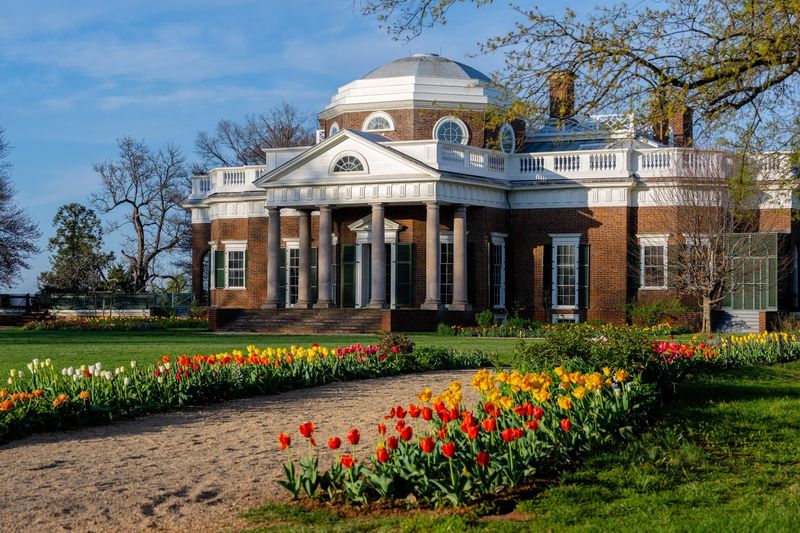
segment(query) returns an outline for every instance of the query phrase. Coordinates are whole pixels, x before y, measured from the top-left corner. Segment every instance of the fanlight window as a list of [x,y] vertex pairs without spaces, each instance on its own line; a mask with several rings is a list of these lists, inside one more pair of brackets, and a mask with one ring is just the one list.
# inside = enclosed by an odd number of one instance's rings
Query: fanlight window
[[345,155],[338,160],[334,165],[333,172],[364,172],[364,167],[361,161],[357,157],[350,155]]
[[385,116],[375,116],[369,120],[366,126],[365,130],[370,131],[391,130],[392,126]]
[[465,126],[461,122],[453,118],[446,118],[439,122],[436,127],[434,133],[437,140],[450,143],[461,144],[466,144],[467,140],[467,134]]

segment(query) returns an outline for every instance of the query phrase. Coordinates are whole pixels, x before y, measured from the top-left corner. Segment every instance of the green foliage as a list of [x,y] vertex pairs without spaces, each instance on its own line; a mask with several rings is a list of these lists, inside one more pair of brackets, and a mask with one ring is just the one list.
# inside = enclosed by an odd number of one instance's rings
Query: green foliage
[[404,333],[394,332],[389,331],[382,334],[378,343],[381,349],[385,353],[391,352],[403,355],[411,354],[414,350],[414,343],[408,335]]
[[437,334],[443,336],[456,336],[456,330],[452,327],[447,324],[443,323],[439,323],[436,330]]
[[674,299],[657,299],[650,302],[640,302],[636,301],[626,304],[625,308],[631,322],[635,325],[640,325],[652,327],[667,322],[678,314],[686,312],[689,309],[678,300]]
[[178,328],[208,328],[208,320],[200,318],[180,318],[172,316],[162,317],[99,317],[77,318],[64,318],[35,321],[27,324],[23,327],[28,330],[47,331],[139,331],[162,330]]
[[495,322],[494,314],[492,310],[487,309],[475,314],[475,320],[478,326],[484,328],[492,326]]

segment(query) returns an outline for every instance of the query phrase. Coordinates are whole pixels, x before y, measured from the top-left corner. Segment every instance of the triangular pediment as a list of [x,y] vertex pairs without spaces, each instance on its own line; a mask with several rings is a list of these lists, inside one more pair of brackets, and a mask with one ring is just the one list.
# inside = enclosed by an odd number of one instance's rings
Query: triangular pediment
[[[331,184],[393,182],[405,179],[440,177],[438,171],[405,154],[367,138],[362,134],[348,130],[343,130],[266,174],[254,182],[257,187],[320,185]],[[348,158],[352,170],[344,171],[336,163],[344,158]]]
[[[348,227],[351,231],[356,233],[361,232],[370,232],[372,223],[370,214],[348,225]],[[400,230],[403,226],[396,222],[387,218],[384,218],[384,230],[387,232],[395,232]]]

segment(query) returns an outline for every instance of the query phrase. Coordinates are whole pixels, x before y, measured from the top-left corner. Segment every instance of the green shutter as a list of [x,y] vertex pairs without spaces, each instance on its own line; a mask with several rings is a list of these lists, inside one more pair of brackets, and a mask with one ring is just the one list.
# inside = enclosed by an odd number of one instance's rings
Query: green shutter
[[552,308],[552,245],[548,244],[543,246],[542,257],[542,303],[545,310]]
[[318,298],[318,249],[312,246],[311,251],[310,279],[311,287],[311,293],[310,297],[312,302],[316,302]]
[[279,255],[280,260],[279,273],[279,302],[278,306],[282,307],[286,305],[287,291],[287,248],[281,248]]
[[413,305],[413,284],[412,243],[398,243],[396,246],[396,278],[395,282],[396,302],[396,307],[409,307]]
[[225,251],[215,251],[214,256],[214,268],[215,284],[215,288],[224,288],[225,282]]
[[579,246],[579,270],[578,274],[579,290],[579,308],[588,308],[590,303],[589,293],[590,279],[590,269],[589,265],[590,259],[590,246],[587,244],[583,244]]
[[355,289],[356,267],[356,246],[352,244],[342,244],[342,277],[341,281],[342,291],[342,307],[355,307],[355,301],[356,293]]

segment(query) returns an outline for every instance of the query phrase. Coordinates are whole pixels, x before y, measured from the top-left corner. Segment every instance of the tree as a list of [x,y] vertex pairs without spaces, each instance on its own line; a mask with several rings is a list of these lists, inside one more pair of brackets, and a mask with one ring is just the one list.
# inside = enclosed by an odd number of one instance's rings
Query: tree
[[[696,111],[695,121],[705,125],[705,133],[718,132],[737,122],[757,120],[762,127],[753,131],[763,142],[784,148],[796,133],[800,99],[800,0],[673,0],[657,3],[618,4],[598,7],[581,18],[569,9],[559,16],[547,15],[537,8],[516,8],[520,19],[504,34],[489,39],[480,46],[483,52],[503,51],[506,65],[500,77],[510,91],[542,112],[547,108],[549,74],[564,71],[576,74],[576,112],[617,112],[634,110],[652,124],[663,124],[665,119],[688,108]],[[460,3],[489,4],[493,0],[425,0],[364,0],[361,4],[365,14],[376,14],[388,31],[398,38],[415,38],[423,29],[446,22],[449,9]],[[781,134],[775,139],[768,125],[782,123]]]
[[283,102],[265,113],[246,116],[244,122],[238,123],[224,119],[219,121],[213,133],[199,132],[195,142],[195,150],[205,167],[194,169],[202,173],[208,168],[224,166],[238,166],[264,164],[265,159],[263,148],[275,148],[310,145],[314,139],[314,130],[309,124],[309,117],[301,113],[291,104]]
[[95,164],[94,169],[100,177],[101,193],[92,195],[93,205],[104,215],[116,210],[123,211],[123,221],[113,225],[113,229],[128,228],[121,253],[127,261],[134,291],[143,292],[154,279],[161,277],[160,262],[173,251],[189,229],[186,215],[180,204],[188,194],[189,182],[184,158],[179,149],[171,145],[155,150],[129,137],[124,137],[118,141],[119,156],[117,160]]
[[48,250],[53,253],[51,257],[51,270],[40,275],[39,280],[40,288],[69,292],[88,292],[96,290],[106,283],[106,271],[114,257],[114,253],[103,253],[102,248],[103,243],[101,223],[93,210],[77,203],[70,203],[60,207],[53,219],[53,226],[56,232],[48,241]]
[[40,251],[34,242],[41,236],[40,231],[29,215],[14,202],[15,191],[10,181],[10,165],[5,159],[9,152],[10,148],[5,139],[5,131],[0,127],[0,287],[10,287],[18,278],[20,270],[29,268],[28,259]]
[[[667,286],[677,295],[694,299],[702,307],[702,330],[710,333],[712,310],[747,286],[769,286],[754,281],[765,274],[777,287],[777,278],[788,264],[786,259],[778,260],[779,243],[774,232],[785,231],[786,222],[770,221],[770,213],[758,210],[763,206],[790,194],[782,185],[780,174],[789,172],[787,160],[777,164],[782,170],[776,177],[758,175],[764,159],[760,156],[716,152],[684,151],[677,162],[678,176],[691,176],[648,185],[655,208],[646,214],[651,225],[671,234],[673,242],[667,253],[669,267],[665,273]],[[645,280],[649,276],[648,263],[644,260]]]

